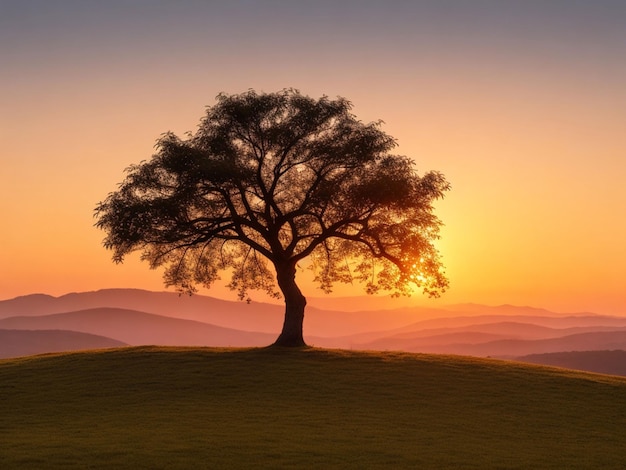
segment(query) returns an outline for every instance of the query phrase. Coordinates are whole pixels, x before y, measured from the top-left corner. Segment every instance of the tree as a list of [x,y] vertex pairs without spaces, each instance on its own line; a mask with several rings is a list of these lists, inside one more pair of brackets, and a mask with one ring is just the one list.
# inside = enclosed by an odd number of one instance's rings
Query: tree
[[450,187],[440,172],[429,172],[419,177],[410,158],[390,154],[397,141],[380,130],[380,122],[364,124],[351,115],[351,103],[342,97],[332,100],[325,96],[316,100],[290,89],[275,93],[219,94],[215,106],[209,107],[196,132],[183,139],[170,132],[160,136],[153,159],[129,167],[124,182],[95,208],[96,226],[107,232],[103,245],[114,252],[113,260],[120,263],[128,253],[139,251],[152,268],[165,266],[164,282],[182,292],[194,293],[196,285],[212,286],[222,271],[231,271],[230,287],[243,299],[250,289],[261,289],[278,298],[281,292],[286,305],[283,329],[275,344],[283,346],[304,346],[303,323],[306,300],[296,282],[297,264],[306,258],[320,288],[329,293],[335,282],[361,282],[369,294],[380,290],[409,295],[413,284],[435,297],[448,286],[434,242],[439,236],[440,221],[433,213],[433,201],[441,197]]

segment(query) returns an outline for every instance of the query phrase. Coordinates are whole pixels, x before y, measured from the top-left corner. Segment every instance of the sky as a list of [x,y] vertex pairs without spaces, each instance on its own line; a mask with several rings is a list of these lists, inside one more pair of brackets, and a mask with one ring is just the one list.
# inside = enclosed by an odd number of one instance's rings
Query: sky
[[[160,271],[152,271],[135,256],[116,266],[102,244],[104,233],[94,227],[93,209],[123,179],[126,166],[151,158],[156,140],[163,132],[192,133],[218,93],[269,92],[293,87],[310,96],[347,97],[353,104],[353,113],[364,122],[383,120],[383,130],[398,140],[397,152],[414,158],[418,171],[438,170],[445,174],[453,188],[435,209],[445,225],[439,245],[451,286],[436,302],[416,294],[409,302],[435,306],[464,302],[539,306],[562,312],[591,311],[626,315],[626,135],[626,1],[534,0],[331,1],[298,2],[274,0],[192,1],[126,0],[90,1],[0,0],[0,300],[36,292],[54,295],[114,287],[164,290]],[[218,285],[201,293],[234,300],[235,294]],[[335,296],[363,295],[361,287],[337,286]],[[323,296],[302,274],[299,278],[306,296]]]

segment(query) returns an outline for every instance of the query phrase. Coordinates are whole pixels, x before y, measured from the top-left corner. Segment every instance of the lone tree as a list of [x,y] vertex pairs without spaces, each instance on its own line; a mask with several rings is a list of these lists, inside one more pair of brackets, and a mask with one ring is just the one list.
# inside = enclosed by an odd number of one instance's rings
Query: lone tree
[[370,294],[380,289],[396,294],[409,294],[415,286],[435,297],[448,286],[434,242],[439,236],[440,221],[433,213],[433,203],[450,188],[442,174],[431,171],[419,177],[410,158],[389,153],[396,145],[395,139],[380,130],[380,123],[363,124],[351,114],[351,103],[344,98],[315,100],[291,89],[275,93],[219,94],[216,105],[209,107],[196,133],[183,138],[167,132],[158,141],[153,159],[129,167],[124,182],[95,208],[96,226],[106,231],[105,247],[114,251],[113,260],[120,263],[128,253],[139,251],[153,269],[165,265],[165,285],[177,287],[178,291],[193,293],[197,284],[210,287],[224,270],[232,274],[228,287],[237,291],[242,300],[250,289],[261,289],[276,297],[283,295],[286,307],[282,331],[275,344],[282,346],[304,346],[303,323],[306,300],[296,282],[297,264],[306,258],[320,288],[329,293],[333,283],[359,281]]

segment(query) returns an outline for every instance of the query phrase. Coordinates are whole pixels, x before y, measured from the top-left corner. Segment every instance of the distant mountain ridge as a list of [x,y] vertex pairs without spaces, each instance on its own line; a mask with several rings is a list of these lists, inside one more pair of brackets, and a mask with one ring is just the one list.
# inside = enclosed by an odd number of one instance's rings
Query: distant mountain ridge
[[[562,314],[536,308],[505,305],[494,307],[460,304],[446,309],[407,307],[395,309],[351,311],[333,311],[307,307],[304,329],[305,340],[312,346],[349,349],[390,350],[505,358],[516,358],[529,355],[573,351],[608,350],[626,350],[626,317],[592,314]],[[168,292],[155,292],[133,289],[106,289],[100,291],[77,293],[56,297],[38,294],[0,301],[0,328],[26,330],[63,330],[102,336],[130,345],[209,346],[265,346],[273,343],[281,329],[284,312],[282,305],[228,301],[200,295],[184,296]]]
[[535,354],[516,358],[518,361],[559,367],[571,369],[576,369],[605,374],[626,376],[626,351],[622,350],[601,350],[597,351],[578,351],[560,352],[541,354]]
[[126,309],[104,307],[64,313],[46,315],[9,317],[0,320],[0,328],[30,330],[40,330],[59,329],[106,336],[131,345],[210,346],[264,346],[272,342],[274,335],[237,330],[189,320],[179,319]]
[[[239,324],[249,330],[256,330],[260,327],[274,330],[280,326],[282,311],[281,306],[257,303],[252,308],[243,302],[235,302],[203,296],[183,296],[170,292],[155,292],[137,289],[104,289],[96,291],[66,294],[58,297],[41,294],[36,294],[18,297],[0,302],[0,319],[12,316],[35,316],[85,310],[102,307],[119,308],[190,320],[211,322],[216,313],[232,312],[232,321],[229,326],[237,329]],[[254,321],[260,317],[261,321]]]
[[[40,315],[84,310],[101,307],[114,307],[151,313],[166,316],[209,323],[214,325],[246,331],[254,331],[277,334],[282,326],[284,311],[284,306],[259,302],[250,303],[224,300],[202,295],[182,296],[172,292],[155,292],[137,289],[104,289],[97,291],[67,294],[57,297],[41,294],[28,295],[0,301],[0,317]],[[536,317],[540,314],[546,317],[573,316],[530,307],[515,307],[507,305],[497,307],[462,304],[444,308],[404,307],[393,309],[339,311],[319,309],[308,305],[305,315],[305,334],[324,337],[348,335],[400,328],[408,328],[411,324],[427,326],[426,322],[433,322],[430,327],[443,327],[450,317],[464,317],[470,323],[470,317],[492,317],[506,315],[511,321],[516,314],[522,319],[529,316]]]
[[128,344],[106,337],[73,331],[57,330],[20,330],[0,329],[0,359],[48,353],[84,350],[112,348],[126,346]]
[[[626,329],[618,331],[607,331],[569,335],[554,338],[535,340],[511,339],[504,338],[494,339],[486,335],[481,338],[476,338],[480,333],[465,332],[447,335],[419,338],[408,344],[404,344],[397,350],[437,354],[451,354],[482,357],[492,357],[510,359],[526,355],[549,353],[564,351],[584,351],[606,349],[617,349],[626,350]],[[386,350],[378,343],[374,342],[368,344],[356,345],[356,349]]]
[[[136,289],[104,289],[97,291],[67,294],[57,297],[41,294],[36,294],[0,301],[0,317],[41,315],[83,310],[100,307],[110,307],[134,310],[183,319],[199,321],[234,329],[278,334],[284,318],[284,306],[259,302],[248,303],[239,301],[229,301],[201,295],[185,296],[170,292],[155,292]],[[415,308],[350,312],[323,310],[308,305],[306,312],[305,333],[316,336],[327,336],[344,335],[403,326],[414,321],[418,318],[441,316],[445,311],[437,309]]]

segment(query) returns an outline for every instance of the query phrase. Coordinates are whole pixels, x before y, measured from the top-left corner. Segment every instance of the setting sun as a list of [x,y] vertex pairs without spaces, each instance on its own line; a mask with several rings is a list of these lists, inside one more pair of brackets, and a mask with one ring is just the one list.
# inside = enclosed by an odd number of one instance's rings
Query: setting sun
[[[123,179],[125,167],[151,158],[157,138],[169,130],[179,135],[194,131],[207,106],[214,104],[217,93],[270,92],[292,87],[313,98],[344,96],[354,104],[354,114],[364,123],[382,120],[381,128],[397,140],[396,153],[414,158],[418,172],[441,171],[452,186],[445,199],[435,202],[435,212],[444,224],[437,244],[450,286],[438,301],[412,295],[412,304],[443,305],[465,302],[530,305],[571,312],[625,313],[626,235],[625,145],[621,124],[625,121],[624,8],[610,0],[578,5],[559,1],[542,4],[475,2],[440,5],[436,2],[396,3],[387,8],[342,2],[336,5],[295,5],[282,9],[249,4],[236,15],[224,5],[164,5],[144,10],[116,2],[95,5],[41,4],[39,10],[4,4],[2,17],[3,99],[1,122],[3,137],[3,170],[0,174],[3,261],[0,270],[0,299],[36,292],[58,295],[113,286],[163,290],[162,271],[150,271],[135,256],[116,266],[102,247],[103,234],[94,227],[93,207]],[[222,282],[202,293],[229,299],[237,298]],[[333,296],[362,296],[360,285],[336,286]],[[304,285],[307,296],[323,296],[313,284]],[[388,302],[390,307],[406,302],[406,298]]]
[[0,221],[0,467],[8,469],[278,469],[626,469],[626,215],[626,0],[327,0],[303,1],[277,0],[0,0]]

